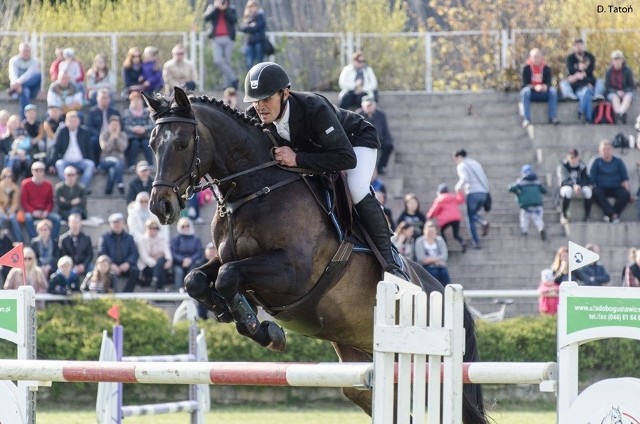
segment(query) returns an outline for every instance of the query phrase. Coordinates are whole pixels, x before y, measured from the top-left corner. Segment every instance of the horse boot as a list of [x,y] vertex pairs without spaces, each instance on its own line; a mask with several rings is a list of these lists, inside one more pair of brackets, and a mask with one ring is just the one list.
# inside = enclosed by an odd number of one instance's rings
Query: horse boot
[[249,333],[253,335],[257,333],[259,329],[260,323],[254,310],[247,300],[246,297],[239,293],[237,293],[229,306],[234,319],[239,324],[244,325]]
[[390,237],[391,233],[389,227],[386,217],[380,204],[374,196],[368,193],[362,200],[354,206],[362,223],[385,262],[385,271],[409,281],[409,277],[402,269],[401,264],[397,263],[394,257]]
[[233,317],[223,297],[216,292],[205,273],[198,269],[188,273],[184,280],[186,290],[190,297],[202,304],[214,313],[217,320],[222,323],[228,323],[233,321]]
[[260,324],[256,332],[252,334],[248,330],[244,324],[236,323],[236,328],[238,333],[251,339],[269,350],[276,352],[283,352],[286,347],[286,336],[283,329],[275,323],[271,321],[262,321]]

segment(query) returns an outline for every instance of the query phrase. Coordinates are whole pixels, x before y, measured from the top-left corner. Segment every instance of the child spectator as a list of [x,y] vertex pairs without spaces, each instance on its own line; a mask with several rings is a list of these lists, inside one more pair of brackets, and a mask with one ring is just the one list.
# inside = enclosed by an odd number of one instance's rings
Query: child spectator
[[87,274],[81,286],[81,292],[100,293],[109,293],[113,292],[116,286],[115,276],[110,271],[111,261],[108,255],[100,255],[96,260],[94,270]]
[[541,271],[541,281],[538,290],[539,296],[538,309],[541,314],[548,315],[556,315],[559,301],[559,285],[554,281],[553,272],[552,270],[547,268]]
[[31,139],[23,128],[18,128],[14,133],[8,160],[7,166],[11,168],[13,172],[13,174],[17,181],[21,181],[24,178],[31,176],[30,170],[31,164],[31,157],[29,153],[32,146]]
[[452,227],[453,236],[460,244],[462,248],[462,253],[466,252],[467,247],[466,243],[459,234],[460,223],[462,219],[462,215],[458,206],[465,201],[464,193],[458,191],[456,195],[450,193],[446,184],[442,183],[437,186],[437,196],[427,214],[427,219],[435,219],[440,230],[441,237],[446,241],[445,231],[448,227]]
[[67,256],[62,256],[57,263],[58,270],[50,276],[48,292],[54,294],[68,295],[74,292],[80,292],[80,284],[78,275],[73,270],[73,261],[71,257]]
[[151,46],[146,46],[143,52],[141,73],[142,81],[145,92],[156,92],[162,90],[164,85],[162,75],[162,66],[159,62],[159,51],[157,47]]
[[528,232],[529,221],[533,221],[540,234],[541,240],[546,241],[546,232],[544,227],[543,214],[544,211],[542,194],[547,192],[546,188],[541,184],[531,166],[527,164],[522,166],[521,173],[521,178],[509,186],[508,190],[516,195],[517,202],[520,209],[520,223],[521,235],[526,236]]
[[21,127],[25,130],[26,134],[30,139],[31,147],[27,154],[32,156],[42,154],[37,157],[41,160],[45,158],[45,150],[44,133],[42,123],[37,118],[37,107],[33,104],[28,104],[25,108],[24,112],[25,118],[21,123]]

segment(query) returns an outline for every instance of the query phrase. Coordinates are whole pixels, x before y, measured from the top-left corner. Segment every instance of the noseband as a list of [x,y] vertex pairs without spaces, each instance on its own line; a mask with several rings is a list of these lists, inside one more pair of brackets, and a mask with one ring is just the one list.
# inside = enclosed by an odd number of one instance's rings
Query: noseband
[[[192,197],[194,193],[193,187],[197,186],[200,173],[199,166],[201,161],[198,155],[199,140],[198,129],[198,124],[196,119],[170,116],[160,118],[155,121],[156,125],[164,123],[180,122],[193,124],[195,129],[195,135],[193,152],[189,168],[188,173],[180,177],[173,182],[160,180],[156,180],[152,183],[152,187],[163,186],[171,188],[176,195],[181,209],[184,209],[186,204],[186,200]],[[184,194],[180,194],[180,186],[183,181],[188,179],[188,184]]]

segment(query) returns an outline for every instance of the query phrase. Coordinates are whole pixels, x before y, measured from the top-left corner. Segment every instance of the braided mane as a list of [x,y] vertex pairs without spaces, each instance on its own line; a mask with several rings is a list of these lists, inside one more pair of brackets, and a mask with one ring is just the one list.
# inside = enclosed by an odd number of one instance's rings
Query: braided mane
[[189,100],[193,103],[198,104],[203,104],[212,107],[214,107],[226,113],[240,121],[263,129],[266,127],[259,119],[251,117],[247,115],[241,111],[231,107],[220,100],[214,98],[210,98],[205,95],[200,96],[189,96]]

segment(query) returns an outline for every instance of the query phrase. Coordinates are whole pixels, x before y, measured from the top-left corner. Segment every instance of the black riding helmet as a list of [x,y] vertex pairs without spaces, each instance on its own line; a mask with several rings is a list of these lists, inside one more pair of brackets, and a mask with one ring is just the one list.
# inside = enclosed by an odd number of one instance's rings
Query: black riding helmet
[[290,87],[290,80],[285,70],[278,64],[271,62],[263,62],[253,66],[246,75],[244,87],[245,91],[244,102],[253,102],[262,100],[268,98],[282,89]]

